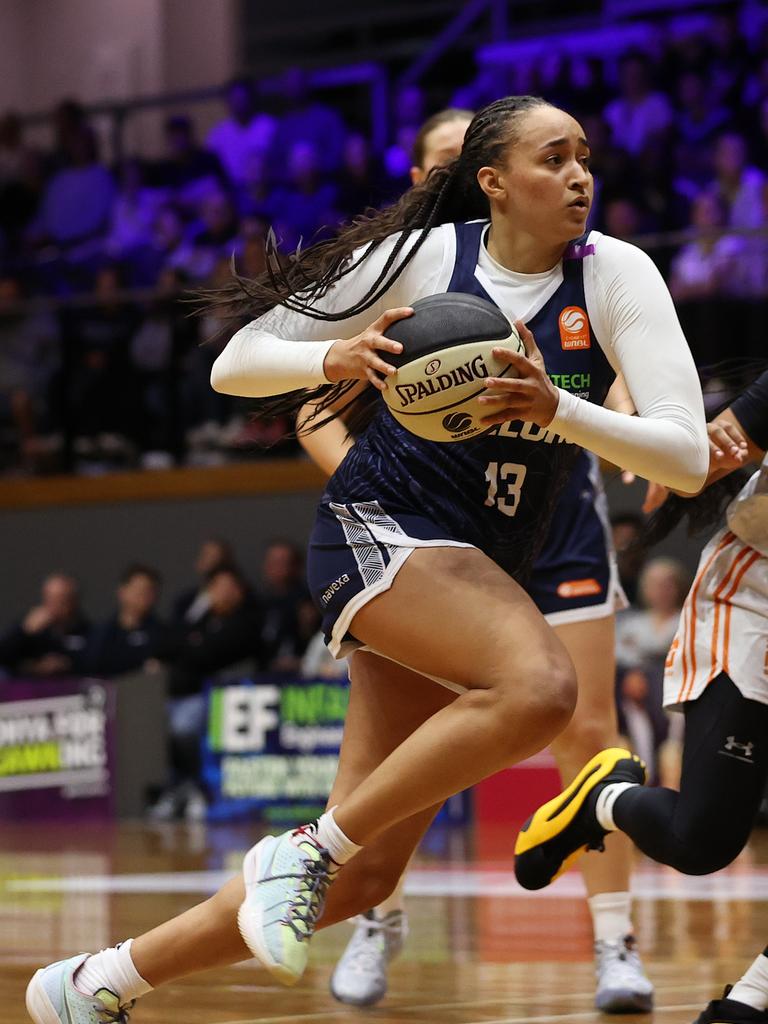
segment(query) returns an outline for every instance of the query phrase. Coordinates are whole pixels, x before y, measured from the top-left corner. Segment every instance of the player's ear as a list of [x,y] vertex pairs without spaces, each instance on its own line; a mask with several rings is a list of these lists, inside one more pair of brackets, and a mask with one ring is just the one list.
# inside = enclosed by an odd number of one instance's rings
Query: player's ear
[[477,176],[477,180],[480,187],[485,194],[489,199],[502,199],[506,194],[506,188],[500,175],[498,169],[490,166],[486,166],[479,169]]
[[415,185],[421,184],[425,179],[424,171],[419,166],[412,166],[410,169],[410,176],[412,184]]

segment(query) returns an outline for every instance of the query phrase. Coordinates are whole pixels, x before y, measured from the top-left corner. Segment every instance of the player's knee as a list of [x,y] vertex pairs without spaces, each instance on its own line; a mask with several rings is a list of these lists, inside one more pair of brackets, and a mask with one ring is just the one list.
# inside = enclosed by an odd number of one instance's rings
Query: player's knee
[[463,698],[468,708],[486,712],[493,728],[499,733],[499,743],[507,737],[513,750],[518,750],[520,730],[523,726],[529,736],[540,736],[542,747],[566,727],[573,713],[576,702],[577,690],[575,671],[569,657],[555,653],[548,657],[543,657],[533,665],[524,666],[505,673],[501,670],[496,684],[488,688],[469,691]]
[[741,852],[746,844],[747,837],[714,836],[711,830],[704,836],[688,835],[684,841],[680,841],[672,865],[676,870],[688,875],[706,875],[719,871],[731,864]]
[[564,651],[563,654],[552,655],[543,665],[535,670],[527,680],[529,691],[529,703],[541,720],[547,724],[553,738],[569,725],[576,707],[577,695],[577,682],[575,670],[569,656]]

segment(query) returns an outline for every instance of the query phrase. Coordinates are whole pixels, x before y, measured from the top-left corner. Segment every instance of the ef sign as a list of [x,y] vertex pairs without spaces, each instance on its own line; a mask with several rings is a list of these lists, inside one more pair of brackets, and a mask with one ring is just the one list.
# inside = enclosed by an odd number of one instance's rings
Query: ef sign
[[264,751],[266,745],[267,733],[279,727],[279,715],[280,689],[274,685],[240,686],[225,686],[221,691],[220,750],[227,753]]

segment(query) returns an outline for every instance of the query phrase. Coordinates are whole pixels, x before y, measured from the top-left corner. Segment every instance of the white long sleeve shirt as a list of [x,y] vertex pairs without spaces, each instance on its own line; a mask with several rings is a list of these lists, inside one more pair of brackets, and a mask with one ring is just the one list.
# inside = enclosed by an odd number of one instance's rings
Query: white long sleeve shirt
[[[697,372],[666,285],[651,259],[639,248],[593,231],[588,240],[596,249],[585,270],[584,288],[588,315],[595,336],[613,370],[622,373],[639,416],[632,417],[600,407],[559,388],[559,405],[549,429],[616,464],[674,489],[691,492],[700,489],[708,468],[708,447],[703,402]],[[416,299],[447,291],[455,261],[455,230],[450,223],[433,229],[419,250],[384,296],[364,311],[340,321],[324,322],[278,306],[236,333],[214,364],[211,381],[216,391],[249,397],[263,397],[324,384],[323,361],[334,341],[359,335],[387,309],[411,305]],[[482,244],[475,275],[509,320],[529,320],[557,289],[563,280],[562,261],[543,273],[522,274],[507,269],[493,259]],[[351,257],[358,264],[329,290],[316,307],[330,313],[350,307],[368,291],[392,250],[397,236],[393,236],[360,264],[361,249]]]

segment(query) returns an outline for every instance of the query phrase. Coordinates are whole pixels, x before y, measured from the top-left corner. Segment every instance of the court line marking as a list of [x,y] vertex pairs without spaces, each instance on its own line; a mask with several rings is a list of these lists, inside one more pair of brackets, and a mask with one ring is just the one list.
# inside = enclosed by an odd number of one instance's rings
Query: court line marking
[[[12,878],[0,883],[7,891],[106,894],[154,894],[158,893],[207,894],[215,891],[236,875],[232,872],[209,871],[110,875],[89,875],[42,878]],[[506,871],[462,870],[412,870],[407,877],[406,895],[422,897],[480,897],[532,899],[582,898],[587,894],[581,877],[575,873],[564,876],[547,889],[529,892],[518,885],[510,868]],[[768,874],[764,871],[726,871],[708,876],[683,876],[670,870],[640,871],[632,876],[632,897],[638,901],[655,900],[723,902],[736,899],[746,902],[768,902]]]
[[[454,1024],[557,1024],[561,1022],[567,1023],[578,1020],[600,1020],[604,1017],[598,1009],[573,1013],[538,1016],[529,1015],[489,1019],[485,1018],[474,1021],[454,1022]],[[337,1009],[308,1014],[293,1014],[274,1017],[263,1017],[221,1021],[217,1024],[292,1024],[303,1021],[321,1020],[331,1017],[338,1017],[342,1010]],[[420,1012],[425,1013],[446,1009],[462,1009],[462,1004],[424,1004],[419,1006],[407,1007],[394,1006],[380,1009],[380,1013],[386,1012],[395,1014]],[[702,1010],[701,1002],[694,1003],[654,1007],[653,1014]],[[377,1013],[372,1007],[365,1015],[372,1020],[380,1020],[382,1024],[386,1024],[386,1017],[372,1017],[370,1012]],[[480,1003],[467,1004],[469,1009]]]

